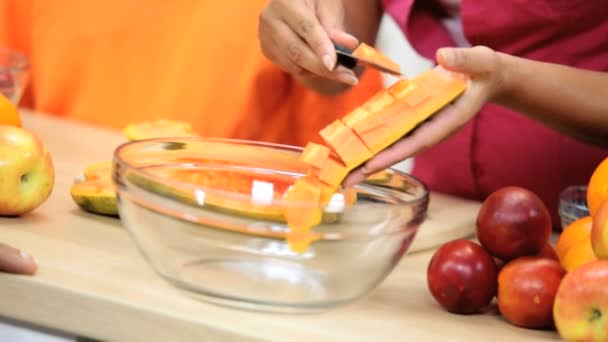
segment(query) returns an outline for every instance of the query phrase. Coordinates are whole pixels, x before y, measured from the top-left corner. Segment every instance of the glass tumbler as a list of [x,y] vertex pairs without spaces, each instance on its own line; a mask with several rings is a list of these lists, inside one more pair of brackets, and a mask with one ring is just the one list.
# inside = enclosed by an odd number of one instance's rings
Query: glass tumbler
[[27,56],[21,52],[6,48],[0,48],[0,92],[12,102],[13,104],[18,105],[28,80],[29,72],[29,60]]

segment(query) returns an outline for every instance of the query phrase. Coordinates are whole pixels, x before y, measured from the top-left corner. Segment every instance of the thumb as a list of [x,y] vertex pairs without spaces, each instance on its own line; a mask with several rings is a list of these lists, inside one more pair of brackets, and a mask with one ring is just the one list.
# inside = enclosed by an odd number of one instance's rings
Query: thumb
[[478,46],[471,48],[442,48],[437,51],[436,58],[439,64],[446,69],[453,71],[474,75],[475,74],[492,72],[495,52],[490,48],[483,46]]
[[35,273],[37,269],[36,261],[28,254],[17,249],[2,243],[0,243],[0,272],[5,272],[19,274],[23,274],[30,275]]
[[321,25],[326,31],[333,42],[351,49],[355,49],[358,44],[358,39],[345,31],[344,24],[344,6],[342,1],[318,1],[317,6],[317,16]]

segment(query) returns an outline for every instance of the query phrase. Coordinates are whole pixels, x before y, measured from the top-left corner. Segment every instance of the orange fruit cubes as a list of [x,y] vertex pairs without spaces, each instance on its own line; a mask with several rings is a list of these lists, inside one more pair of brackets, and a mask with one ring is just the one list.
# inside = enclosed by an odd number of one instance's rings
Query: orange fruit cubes
[[[294,183],[287,193],[285,199],[294,202],[294,210],[288,210],[287,223],[296,232],[301,233],[309,230],[321,221],[322,217],[320,210],[328,201],[350,171],[358,167],[417,127],[421,123],[464,92],[466,84],[462,76],[450,72],[440,67],[436,67],[409,81],[401,79],[388,89],[382,90],[359,107],[340,119],[334,121],[321,130],[320,135],[327,146],[309,143],[301,154],[300,159],[309,166],[308,174]],[[309,208],[298,208],[297,202],[311,203]],[[367,49],[362,53],[369,54]],[[299,243],[300,248],[305,247]]]

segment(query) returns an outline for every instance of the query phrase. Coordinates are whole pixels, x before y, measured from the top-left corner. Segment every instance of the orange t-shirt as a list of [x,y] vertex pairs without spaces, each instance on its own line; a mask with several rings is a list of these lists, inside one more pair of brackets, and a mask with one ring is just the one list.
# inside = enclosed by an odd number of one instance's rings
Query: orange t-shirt
[[0,0],[0,44],[22,50],[31,58],[31,81],[21,105],[68,118],[120,129],[128,123],[158,118],[188,121],[204,136],[242,138],[301,145],[310,140],[319,141],[318,131],[325,125],[363,102],[381,87],[380,76],[374,72],[366,72],[358,86],[338,97],[322,97],[305,88],[270,63],[261,53],[257,36],[258,14],[267,0],[226,1],[177,0],[173,1],[149,0]]

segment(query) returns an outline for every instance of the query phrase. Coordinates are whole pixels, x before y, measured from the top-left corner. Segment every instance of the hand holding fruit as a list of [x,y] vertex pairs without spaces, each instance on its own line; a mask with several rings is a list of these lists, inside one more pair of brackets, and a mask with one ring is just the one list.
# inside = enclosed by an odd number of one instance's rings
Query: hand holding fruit
[[503,71],[503,55],[485,47],[476,47],[472,48],[448,48],[437,50],[437,62],[446,69],[467,75],[470,80],[466,91],[452,104],[447,106],[436,114],[427,122],[423,124],[403,139],[381,152],[365,163],[364,167],[351,173],[345,182],[345,185],[355,184],[363,180],[369,175],[415,155],[423,150],[440,142],[457,132],[470,120],[476,115],[483,105],[499,96],[503,90],[504,80]]

